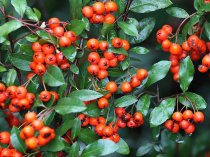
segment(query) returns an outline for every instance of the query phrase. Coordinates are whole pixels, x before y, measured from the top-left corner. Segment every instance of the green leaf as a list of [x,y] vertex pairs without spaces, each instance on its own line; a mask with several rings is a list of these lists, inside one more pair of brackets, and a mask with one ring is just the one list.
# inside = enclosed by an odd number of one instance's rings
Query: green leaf
[[184,9],[177,7],[170,7],[172,8],[168,8],[166,11],[169,15],[179,18],[185,18],[189,17],[189,15]]
[[137,36],[138,35],[138,31],[135,25],[131,23],[127,23],[123,21],[119,21],[118,23],[117,21],[118,26],[125,32],[125,34],[132,36]]
[[81,141],[87,144],[88,144],[92,143],[98,139],[98,137],[95,132],[96,131],[91,130],[93,129],[86,128],[84,129],[82,128],[78,136]]
[[124,155],[128,155],[130,152],[130,150],[128,144],[121,138],[119,142],[117,144],[118,148],[119,147],[117,151],[116,152]]
[[8,70],[4,67],[0,65],[0,73],[3,72],[7,71]]
[[70,67],[71,72],[77,75],[79,74],[79,68],[74,64],[73,63]]
[[66,97],[59,99],[57,104],[55,108],[55,111],[60,114],[63,115],[71,113],[81,112],[85,110],[86,108],[86,107],[82,101],[76,97],[70,96],[72,97]]
[[207,38],[208,38],[209,41],[210,39],[210,23],[209,22],[205,22],[204,26],[204,30]]
[[21,139],[19,135],[20,135],[20,132],[17,127],[13,127],[11,131],[11,136],[10,137],[12,145],[14,148],[23,153],[26,153],[26,147],[25,142]]
[[99,117],[100,115],[100,111],[101,111],[98,107],[97,103],[95,102],[93,103],[89,103],[91,104],[87,105],[87,108],[84,113],[89,116],[92,117]]
[[39,19],[32,9],[29,7],[27,7],[26,10],[26,15],[28,18],[28,19],[36,21],[40,20]]
[[26,10],[27,4],[26,0],[11,0],[11,4],[12,4],[16,11],[21,17],[22,18]]
[[138,102],[136,107],[137,111],[141,112],[144,116],[146,116],[148,112],[150,105],[151,102],[150,101],[151,98],[150,97],[148,94],[144,94],[146,95],[141,96]]
[[114,24],[111,24],[103,23],[103,26],[101,30],[101,34],[104,36],[107,35],[110,31],[114,29]]
[[43,77],[44,82],[49,86],[54,87],[60,86],[64,84],[65,84],[65,82],[61,69],[56,66],[49,66],[47,69],[47,71]]
[[161,61],[153,65],[149,71],[149,75],[148,80],[145,86],[147,87],[155,83],[164,78],[167,74],[171,65],[171,62],[169,61]]
[[79,150],[80,148],[78,143],[76,141],[71,147],[69,151],[69,157],[78,157],[79,155]]
[[96,157],[101,156],[108,155],[114,152],[118,149],[118,147],[113,141],[109,140],[107,140],[99,139],[99,140],[93,143],[88,145],[83,151],[81,157]]
[[130,64],[130,58],[127,58],[121,62],[120,63],[122,70],[124,71],[129,68]]
[[34,12],[36,15],[38,19],[38,21],[41,17],[41,13],[38,9],[34,8],[33,7]]
[[183,92],[186,92],[187,91],[189,86],[193,79],[194,75],[194,66],[189,56],[187,57],[181,61],[180,65],[179,74],[179,80],[180,86]]
[[160,104],[159,106],[154,108],[150,115],[150,123],[151,127],[155,127],[160,125],[166,121],[168,119],[169,119],[172,114],[173,114],[176,103],[175,104],[176,100],[175,98],[170,98],[163,100]]
[[143,47],[134,47],[128,51],[131,53],[142,54],[146,54],[150,51],[149,50]]
[[10,33],[20,28],[21,26],[22,28],[22,23],[16,20],[12,20],[8,22],[3,24],[3,25],[0,26],[0,43],[2,43],[6,40],[6,36]]
[[122,14],[125,9],[127,0],[115,0],[116,4],[117,2],[118,8],[118,12],[117,10],[118,15]]
[[88,31],[90,31],[90,23],[88,19],[83,17],[82,20],[85,24],[85,29]]
[[146,13],[154,11],[165,8],[171,5],[173,3],[169,0],[148,0],[150,1],[146,0],[135,0],[131,5],[130,10],[137,13]]
[[16,53],[15,53],[11,55],[10,58],[11,61],[14,66],[19,69],[25,71],[31,71],[30,67],[29,66],[30,62],[31,64],[32,56],[24,54]]
[[2,5],[5,6],[6,6],[7,2],[7,0],[1,0]]
[[136,153],[136,156],[143,156],[149,153],[153,148],[154,144],[150,143],[148,143],[144,145],[139,147]]
[[7,86],[9,86],[13,85],[17,76],[17,72],[13,69],[9,69],[9,71],[4,75],[6,75],[5,78],[6,76],[5,81],[7,82],[5,82]]
[[78,79],[79,85],[78,85],[80,89],[85,89],[89,87],[89,84],[92,82],[89,81],[89,77],[90,75],[87,70],[88,63],[86,62],[85,61],[83,65],[82,63],[79,67],[79,72],[80,70],[78,77]]
[[124,95],[126,96],[122,96],[121,98],[116,99],[115,103],[114,103],[116,107],[126,107],[131,105],[137,102],[139,100],[135,99],[137,98],[131,95]]
[[41,147],[41,151],[56,152],[60,151],[64,149],[64,144],[61,138],[59,137],[57,137],[51,141],[50,140],[50,144],[49,142],[46,146]]
[[179,102],[184,105],[188,107],[193,108],[192,105],[192,104],[199,110],[201,110],[206,109],[207,105],[206,101],[199,95],[195,93],[190,92],[186,92],[185,94],[184,92],[184,96],[180,96],[179,98]]
[[70,11],[71,19],[81,19],[82,17],[82,11],[81,13],[83,3],[82,0],[69,0],[70,7]]
[[50,125],[54,119],[55,115],[55,111],[52,112],[48,115],[45,117],[44,121],[43,121],[45,125]]
[[106,51],[111,52],[112,52],[116,54],[122,54],[128,56],[127,50],[126,52],[123,48],[116,49],[112,47],[111,47]]
[[58,129],[57,127],[56,134],[62,136],[71,128],[72,128],[74,120],[68,119],[67,120],[66,119]]
[[72,21],[71,19],[70,24],[67,28],[68,30],[73,31],[76,35],[80,35],[86,27],[85,23],[81,20],[75,19],[73,20]]
[[76,118],[73,123],[73,125],[71,131],[71,137],[74,139],[77,137],[81,129],[81,120],[77,118]]
[[131,36],[127,39],[131,42],[130,43],[134,44],[138,44],[142,42],[147,39],[152,32],[153,28],[154,30],[155,23],[155,19],[150,17],[149,18],[145,18],[140,21],[138,27],[137,26],[138,32],[138,36],[134,37],[131,37]]
[[97,99],[103,96],[102,94],[92,90],[82,89],[84,90],[78,90],[71,92],[69,96],[72,96],[81,100],[82,101],[88,101]]
[[71,47],[68,47],[64,49],[62,50],[64,51],[62,51],[64,55],[69,61],[74,62],[75,58],[77,54],[76,48],[73,46],[69,46]]
[[194,0],[194,7],[197,11],[200,7],[201,6],[203,5],[203,0]]

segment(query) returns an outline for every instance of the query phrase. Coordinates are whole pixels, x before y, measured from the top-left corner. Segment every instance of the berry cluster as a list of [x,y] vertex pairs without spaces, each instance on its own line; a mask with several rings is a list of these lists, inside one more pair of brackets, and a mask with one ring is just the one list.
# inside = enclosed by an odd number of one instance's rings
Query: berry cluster
[[102,2],[95,2],[92,6],[87,6],[83,7],[82,12],[83,15],[87,18],[88,18],[91,23],[95,24],[99,24],[104,23],[113,24],[115,21],[115,17],[112,13],[116,12],[118,10],[118,6],[117,6],[116,2],[112,1],[109,1],[104,3]]
[[121,91],[124,93],[128,93],[132,91],[134,87],[135,88],[138,87],[142,82],[142,81],[148,77],[148,71],[144,69],[138,69],[136,73],[136,75],[132,76],[130,82],[128,82],[126,81],[121,84]]
[[46,71],[46,67],[49,65],[54,65],[58,66],[63,70],[65,70],[69,68],[70,67],[70,63],[69,62],[63,54],[64,53],[60,52],[55,53],[55,49],[53,45],[51,44],[44,44],[42,45],[38,42],[34,42],[32,45],[32,50],[34,51],[33,60],[30,64],[30,67],[32,71],[36,74],[40,76],[44,75]]
[[0,147],[0,156],[3,157],[23,157],[24,155],[17,150],[13,148],[4,148]]
[[126,126],[130,128],[140,127],[143,123],[144,125],[144,120],[143,116],[140,112],[136,112],[132,117],[129,112],[128,114],[125,109],[126,108],[117,108],[116,107],[115,112],[118,118],[117,123],[116,121],[117,126],[121,128],[125,128]]
[[177,133],[181,130],[179,129],[183,129],[185,133],[190,134],[192,134],[195,130],[195,125],[192,123],[202,123],[204,120],[204,114],[202,112],[198,112],[200,111],[194,113],[190,110],[185,110],[183,113],[179,112],[174,112],[172,116],[172,120],[167,120],[164,125],[165,127],[173,133]]
[[164,25],[159,31],[158,29],[156,36],[158,43],[160,43],[162,46],[163,51],[171,53],[170,54],[169,60],[171,61],[171,66],[170,71],[172,72],[174,81],[178,81],[179,79],[179,74],[178,74],[180,66],[180,61],[185,58],[189,55],[191,57],[192,61],[196,61],[200,59],[204,56],[202,63],[203,64],[199,66],[198,70],[203,73],[208,71],[208,69],[210,66],[210,57],[207,55],[204,54],[208,51],[209,51],[208,42],[207,43],[196,35],[192,35],[185,41],[181,45],[177,43],[172,43],[169,39],[172,34],[173,29],[172,28],[170,25]]
[[[39,146],[43,146],[50,142],[51,140],[55,138],[55,133],[54,129],[49,128],[51,127],[44,126],[44,124],[42,121],[42,120],[37,119],[37,116],[35,112],[29,112],[25,114],[25,116],[24,120],[26,125],[24,126],[20,132],[20,135],[21,139],[25,140],[25,142],[26,146],[30,149],[35,149],[39,147]],[[36,138],[35,135],[38,135]]]
[[59,94],[58,93],[54,91],[49,91],[45,90],[43,91],[39,94],[39,97],[42,102],[46,102],[50,101],[50,100],[52,97],[52,95],[55,103],[59,98]]
[[[0,101],[1,105],[0,105],[2,109],[6,109],[7,108],[12,112],[20,112],[21,109],[26,110],[31,108],[33,104],[35,99],[35,95],[33,93],[29,93],[25,87],[21,86],[10,86],[6,88],[6,86],[2,83],[0,83]],[[8,102],[8,98],[10,100],[9,103],[9,105],[6,105],[5,102]]]
[[[109,47],[109,43],[105,41],[100,41],[100,42],[96,39],[92,38],[94,39],[89,39],[87,43],[87,48],[91,51],[97,51],[99,48],[100,52],[101,50],[103,54],[102,58],[98,52],[91,52],[88,56],[88,60],[91,65],[88,66],[88,71],[91,75],[96,76],[98,77],[96,78],[102,79],[106,78],[108,75],[107,69],[110,67],[115,67],[118,65],[118,61],[122,61],[127,57],[124,55],[120,54],[116,55],[112,52],[109,52],[107,51]],[[124,48],[124,50],[128,51],[130,47],[129,41],[118,38],[113,38],[112,41],[112,46],[115,48]]]

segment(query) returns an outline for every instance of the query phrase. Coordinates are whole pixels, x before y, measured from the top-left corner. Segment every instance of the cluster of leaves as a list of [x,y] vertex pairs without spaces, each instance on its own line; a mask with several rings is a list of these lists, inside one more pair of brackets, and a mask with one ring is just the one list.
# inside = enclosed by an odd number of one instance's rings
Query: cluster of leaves
[[[110,40],[114,37],[118,36],[129,41],[133,45],[128,54],[144,55],[149,53],[149,49],[135,45],[146,40],[152,32],[155,26],[156,20],[152,17],[146,17],[139,21],[128,15],[129,12],[138,13],[148,13],[169,7],[173,3],[169,0],[115,0],[119,8],[116,14],[117,20],[115,24],[91,25],[88,20],[82,16],[81,10],[83,6],[92,3],[90,0],[69,0],[71,15],[70,25],[67,26],[67,29],[75,32],[82,39],[76,43],[81,46],[78,50],[73,46],[62,49],[64,55],[72,64],[70,68],[67,72],[62,72],[57,66],[49,66],[46,73],[42,78],[47,87],[58,92],[60,96],[60,98],[54,108],[53,103],[53,99],[49,102],[44,104],[39,100],[38,96],[32,109],[38,113],[47,108],[50,113],[44,120],[45,124],[53,126],[56,130],[56,138],[48,144],[40,149],[46,157],[51,156],[56,156],[57,152],[64,151],[68,153],[70,157],[75,157],[79,156],[83,157],[102,156],[116,152],[124,155],[129,154],[129,148],[126,142],[121,138],[120,142],[116,144],[112,141],[99,139],[95,132],[90,128],[81,128],[81,121],[77,118],[75,118],[78,113],[83,113],[91,117],[97,117],[101,115],[107,118],[110,122],[114,120],[115,116],[113,111],[115,107],[124,107],[131,108],[135,106],[137,111],[141,112],[147,119],[148,116],[150,125],[156,134],[156,141],[160,140],[161,126],[166,120],[170,118],[176,106],[176,99],[181,104],[191,108],[193,103],[197,109],[201,110],[206,108],[206,102],[201,96],[195,93],[188,92],[188,88],[194,77],[194,66],[189,56],[181,61],[180,69],[179,73],[180,79],[179,83],[183,93],[167,98],[160,99],[158,92],[149,92],[148,88],[156,83],[166,77],[171,65],[170,61],[160,61],[152,66],[149,70],[149,77],[137,88],[132,93],[122,96],[120,92],[112,99],[112,103],[108,108],[101,111],[95,103],[85,106],[84,102],[94,100],[99,98],[106,94],[103,90],[96,91],[93,87],[93,78],[88,74],[87,69],[88,64],[85,57],[88,52],[85,45],[90,33],[103,40]],[[2,0],[0,5],[2,14],[1,15],[5,20],[0,22],[0,48],[1,52],[0,57],[0,73],[1,79],[7,86],[14,85],[21,85],[26,79],[26,72],[30,71],[29,65],[32,59],[33,52],[31,48],[31,42],[39,41],[43,43],[48,42],[57,45],[57,40],[47,34],[44,30],[46,26],[46,22],[40,22],[41,14],[37,9],[28,7],[26,0]],[[102,89],[106,83],[112,80],[120,84],[126,80],[130,80],[131,76],[136,72],[137,68],[131,66],[131,62],[134,58],[128,57],[119,67],[108,70],[110,77],[97,82],[98,87]],[[189,35],[194,33],[193,26],[203,20],[205,12],[209,12],[210,8],[209,4],[204,4],[202,0],[195,0],[195,7],[198,13],[189,20],[183,28],[180,40],[183,40]],[[6,130],[11,130],[12,145],[21,152],[25,153],[27,148],[19,136],[19,131],[17,127],[9,128],[2,112],[1,117],[0,126]],[[148,143],[137,150],[137,156],[142,156],[154,150],[158,152],[163,152],[159,144]],[[185,10],[175,7],[171,7],[166,10],[167,13],[178,18],[188,18],[189,14]],[[37,76],[32,79],[28,85],[28,91],[34,92],[37,96],[43,87],[39,82],[39,77]],[[70,128],[72,139],[78,139],[71,145],[67,144],[62,137]],[[204,24],[205,37],[210,39],[210,25],[207,20]],[[117,54],[123,54],[126,52],[118,48],[109,50]],[[12,12],[16,17],[11,16],[7,14],[7,6],[13,6]],[[17,114],[20,118],[24,116],[24,111]],[[23,20],[25,18],[32,21]],[[33,25],[28,25],[31,21]],[[155,104],[151,103],[155,100]]]

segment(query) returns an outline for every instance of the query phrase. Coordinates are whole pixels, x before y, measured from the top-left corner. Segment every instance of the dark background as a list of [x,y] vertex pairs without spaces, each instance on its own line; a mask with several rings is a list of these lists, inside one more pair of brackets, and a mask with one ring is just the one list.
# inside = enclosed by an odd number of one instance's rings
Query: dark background
[[[209,123],[210,121],[208,113],[209,107],[205,110],[205,123],[200,124],[196,126],[196,132],[192,136],[188,136],[183,134],[183,140],[181,144],[177,144],[171,140],[169,136],[167,136],[167,131],[163,131],[161,135],[161,143],[160,147],[162,147],[165,154],[170,157],[174,156],[185,157],[201,157],[203,156],[210,157],[210,127]],[[164,24],[171,24],[175,29],[181,21],[180,19],[177,19],[170,16],[164,10],[160,10],[153,13],[143,14],[136,14],[130,15],[139,20],[144,17],[148,17],[152,16],[156,18],[156,24],[155,29],[149,39],[142,43],[137,46],[143,46],[149,49],[150,53],[146,55],[142,55],[134,56],[139,58],[141,61],[131,63],[137,67],[144,67],[148,69],[153,64],[161,60],[168,60],[168,54],[162,51],[157,47],[157,43],[155,37],[156,30],[160,28]],[[46,20],[51,17],[58,17],[62,20],[70,20],[70,16],[69,3],[72,0],[30,0],[31,6],[38,8],[42,13],[42,21]],[[148,125],[148,117],[145,124],[145,125],[138,129],[129,129],[121,131],[121,135],[129,145],[131,150],[131,154],[127,156],[134,157],[139,146],[144,145],[149,142],[153,142],[152,135],[152,131]],[[195,77],[190,87],[190,91],[197,93],[203,96],[209,105],[210,99],[209,93],[210,91],[209,74],[199,74],[196,69]],[[172,76],[170,73],[166,78],[158,83],[160,88],[160,93],[161,97],[165,97],[170,95],[175,94],[180,92],[179,85],[172,80]],[[190,15],[195,11],[193,8],[193,0],[173,0],[173,6],[180,7],[186,10]],[[162,153],[152,153],[146,156],[156,156]],[[122,155],[115,154],[109,156],[117,157]],[[150,90],[156,90],[155,84]],[[200,63],[198,62],[196,65]]]

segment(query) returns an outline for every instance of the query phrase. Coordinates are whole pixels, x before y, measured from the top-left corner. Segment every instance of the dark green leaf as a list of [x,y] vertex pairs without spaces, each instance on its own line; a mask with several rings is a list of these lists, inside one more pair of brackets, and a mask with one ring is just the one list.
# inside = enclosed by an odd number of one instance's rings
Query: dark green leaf
[[152,66],[149,71],[149,75],[148,80],[145,86],[147,87],[155,83],[164,78],[167,74],[171,65],[171,62],[169,61],[161,61],[157,63]]
[[149,153],[153,148],[154,144],[150,143],[148,143],[144,145],[139,147],[136,153],[136,156],[143,156]]
[[124,61],[120,62],[121,67],[123,71],[124,71],[129,68],[130,64],[130,58],[126,58]]
[[49,66],[47,69],[47,71],[43,77],[44,82],[47,83],[48,86],[56,87],[65,84],[65,82],[61,69],[56,66]]
[[100,115],[100,111],[101,111],[98,107],[97,103],[90,103],[87,107],[87,108],[84,113],[89,116],[92,117],[99,117]]
[[144,116],[146,116],[148,112],[150,105],[150,99],[151,99],[149,95],[145,94],[146,95],[141,96],[138,102],[136,107],[137,111],[141,112]]
[[179,102],[184,105],[188,107],[193,108],[192,104],[193,106],[194,104],[194,109],[195,107],[199,110],[201,110],[206,109],[207,105],[206,101],[199,95],[195,93],[189,92],[187,92],[183,95],[185,96],[180,96],[179,98]]
[[93,129],[86,128],[84,129],[82,128],[78,136],[79,136],[79,139],[83,142],[87,144],[88,144],[92,143],[98,139],[98,137],[95,132],[96,131],[91,130]]
[[108,49],[108,52],[112,52],[116,54],[122,54],[128,56],[127,50],[126,52],[123,48],[116,49],[112,47]]
[[121,138],[119,142],[117,144],[119,148],[118,149],[116,152],[124,155],[128,155],[130,152],[130,150],[128,144]]
[[3,25],[0,26],[0,43],[2,43],[6,40],[6,36],[10,33],[18,29],[22,26],[22,23],[16,20],[12,20],[8,22],[3,24]]
[[70,8],[70,14],[72,19],[81,19],[82,17],[82,11],[81,13],[82,7],[82,0],[69,0]]
[[62,51],[64,55],[69,61],[73,62],[74,61],[77,54],[76,48],[73,46],[69,46],[71,47],[68,47],[64,49],[62,50],[64,51]]
[[45,117],[44,122],[45,125],[50,125],[54,119],[55,115],[55,111],[51,112],[48,116]]
[[150,123],[151,127],[155,127],[160,125],[166,121],[168,119],[169,119],[172,114],[173,114],[176,103],[175,104],[176,100],[175,98],[170,98],[163,100],[160,104],[159,106],[154,108],[150,115]]
[[64,121],[60,127],[56,130],[56,134],[62,136],[70,129],[73,125],[74,120],[68,119]]
[[184,9],[177,7],[170,7],[172,8],[168,8],[166,11],[169,15],[179,18],[185,18],[189,17],[189,15]]
[[93,143],[88,145],[83,151],[81,157],[96,157],[101,156],[108,155],[114,152],[118,149],[118,147],[113,141],[109,140],[107,140],[99,139],[99,140]]
[[50,140],[50,144],[49,142],[46,146],[41,147],[41,151],[56,152],[60,151],[64,149],[64,144],[61,138],[59,137],[57,137],[51,141]]
[[20,131],[17,129],[19,128],[13,127],[11,131],[11,137],[10,137],[12,145],[14,148],[23,153],[27,152],[26,151],[26,147],[25,143],[20,137]]
[[183,92],[186,92],[187,91],[189,86],[193,79],[194,75],[194,66],[189,56],[187,57],[181,61],[179,72],[179,80],[180,86]]
[[74,64],[73,63],[70,67],[71,72],[78,75],[79,73],[79,68]]
[[67,28],[68,30],[73,31],[76,35],[80,35],[82,33],[86,26],[84,22],[82,20],[74,19],[75,20],[71,20],[70,23],[70,24]]
[[5,79],[6,82],[5,82],[7,86],[9,86],[13,85],[17,76],[17,72],[13,69],[9,69],[9,70],[5,75],[6,78]]
[[207,38],[210,40],[210,23],[209,22],[205,22],[204,27],[205,33]]
[[126,96],[122,96],[121,98],[116,99],[115,103],[114,103],[116,107],[126,107],[131,105],[137,102],[139,100],[135,99],[137,98],[131,95],[124,95]]
[[18,14],[19,14],[22,18],[26,10],[27,4],[26,0],[11,0],[11,3],[15,9]]
[[79,150],[80,148],[78,143],[76,141],[71,147],[69,153],[69,157],[78,157],[79,155]]
[[26,16],[29,17],[27,18],[31,20],[38,21],[39,19],[37,16],[30,7],[27,7],[26,10]]
[[66,97],[59,99],[59,100],[55,108],[55,111],[60,114],[63,115],[71,113],[81,112],[85,110],[86,108],[86,107],[82,101],[76,97],[70,96],[72,97]]
[[80,65],[79,68],[80,71],[78,76],[79,88],[82,89],[88,88],[89,83],[90,85],[89,76],[90,76],[87,70],[88,63],[86,61],[85,63]]
[[139,54],[146,54],[150,51],[149,50],[143,47],[133,47],[133,48],[129,50],[129,52]]
[[103,96],[102,94],[92,90],[82,89],[84,90],[78,90],[71,92],[69,96],[72,96],[81,100],[82,101],[87,101],[94,100]]
[[32,56],[24,54],[16,53],[14,55],[13,53],[10,57],[10,59],[13,65],[17,68],[24,71],[31,71],[30,67],[29,66],[30,62],[31,64]]
[[118,23],[117,21],[118,26],[125,32],[125,34],[132,36],[137,36],[138,35],[138,31],[135,25],[131,23],[127,23],[123,21],[119,21]]
[[112,29],[113,31],[114,26],[115,25],[111,24],[104,23],[102,29],[101,30],[101,34],[104,36],[108,34]]
[[71,129],[71,137],[74,139],[77,137],[81,129],[81,120],[77,118],[76,118],[73,123],[73,125]]
[[173,3],[169,0],[157,0],[159,1],[153,0],[149,0],[151,1],[145,0],[135,0],[131,5],[130,10],[137,13],[146,13],[158,10],[158,9],[162,9],[167,7],[171,5]]

